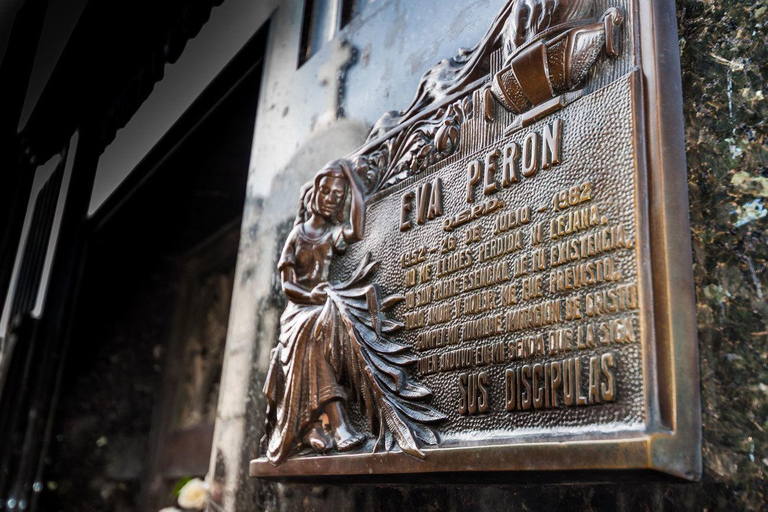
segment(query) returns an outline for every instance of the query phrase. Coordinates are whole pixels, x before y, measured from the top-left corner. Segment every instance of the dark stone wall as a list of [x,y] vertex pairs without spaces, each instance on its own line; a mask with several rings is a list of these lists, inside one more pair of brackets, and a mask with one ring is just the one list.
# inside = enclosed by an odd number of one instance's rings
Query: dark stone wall
[[[164,349],[169,335],[167,319],[173,315],[177,291],[178,269],[171,261],[142,261],[136,253],[132,259],[110,258],[110,262],[122,264],[120,275],[109,277],[112,267],[96,269],[86,279],[68,362],[63,375],[45,477],[45,488],[38,508],[42,511],[132,512],[139,506],[144,475],[149,469],[145,459],[150,443],[152,416],[161,388]],[[98,252],[95,256],[107,257],[109,253]]]

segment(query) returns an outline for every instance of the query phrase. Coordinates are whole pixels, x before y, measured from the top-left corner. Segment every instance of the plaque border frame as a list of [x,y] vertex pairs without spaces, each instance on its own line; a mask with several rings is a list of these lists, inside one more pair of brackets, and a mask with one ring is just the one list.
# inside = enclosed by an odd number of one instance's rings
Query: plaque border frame
[[[328,455],[288,460],[276,467],[259,459],[250,462],[249,476],[267,479],[297,479],[363,477],[423,473],[494,472],[653,471],[689,480],[700,480],[702,471],[699,357],[690,231],[681,76],[675,4],[672,0],[636,1],[636,45],[640,87],[633,87],[634,116],[644,131],[636,140],[637,164],[648,169],[644,183],[638,182],[636,212],[647,219],[647,225],[639,223],[638,228],[646,231],[647,244],[638,248],[638,259],[643,253],[650,254],[650,288],[642,292],[650,307],[642,321],[647,323],[651,314],[653,323],[646,326],[654,342],[644,350],[644,378],[656,380],[645,384],[645,390],[656,388],[659,403],[651,403],[646,395],[647,427],[645,431],[590,439],[423,448],[427,459],[418,460],[401,452]],[[473,82],[460,92],[430,106],[411,121],[424,117],[478,87]],[[365,145],[363,149],[375,146],[411,123],[406,123]]]

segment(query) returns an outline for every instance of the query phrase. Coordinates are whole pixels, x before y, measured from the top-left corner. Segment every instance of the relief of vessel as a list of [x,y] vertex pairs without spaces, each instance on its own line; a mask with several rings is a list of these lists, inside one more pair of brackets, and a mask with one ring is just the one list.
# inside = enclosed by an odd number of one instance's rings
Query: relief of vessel
[[509,111],[520,115],[578,88],[584,81],[603,49],[608,56],[618,56],[614,30],[624,21],[621,12],[615,7],[608,8],[599,18],[593,17],[595,0],[520,0],[516,5],[504,28],[503,67],[492,79],[491,92],[494,98]]

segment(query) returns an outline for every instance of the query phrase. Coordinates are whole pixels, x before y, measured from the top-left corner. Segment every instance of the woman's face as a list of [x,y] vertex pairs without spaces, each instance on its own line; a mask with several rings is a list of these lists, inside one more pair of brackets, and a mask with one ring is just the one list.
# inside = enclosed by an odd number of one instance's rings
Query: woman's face
[[336,177],[326,176],[321,179],[319,185],[319,189],[317,193],[316,205],[319,213],[326,218],[331,218],[335,216],[344,201],[346,188],[346,184],[344,180]]

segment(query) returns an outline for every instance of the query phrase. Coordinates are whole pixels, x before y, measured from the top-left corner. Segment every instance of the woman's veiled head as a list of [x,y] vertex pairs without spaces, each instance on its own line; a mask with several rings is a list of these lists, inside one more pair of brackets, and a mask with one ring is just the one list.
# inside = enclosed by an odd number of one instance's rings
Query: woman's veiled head
[[331,162],[316,174],[308,202],[308,210],[312,213],[323,217],[332,222],[340,222],[344,220],[344,205],[347,199],[348,191],[348,183],[345,171],[345,166],[348,173],[351,168],[351,163],[344,159],[340,159]]

